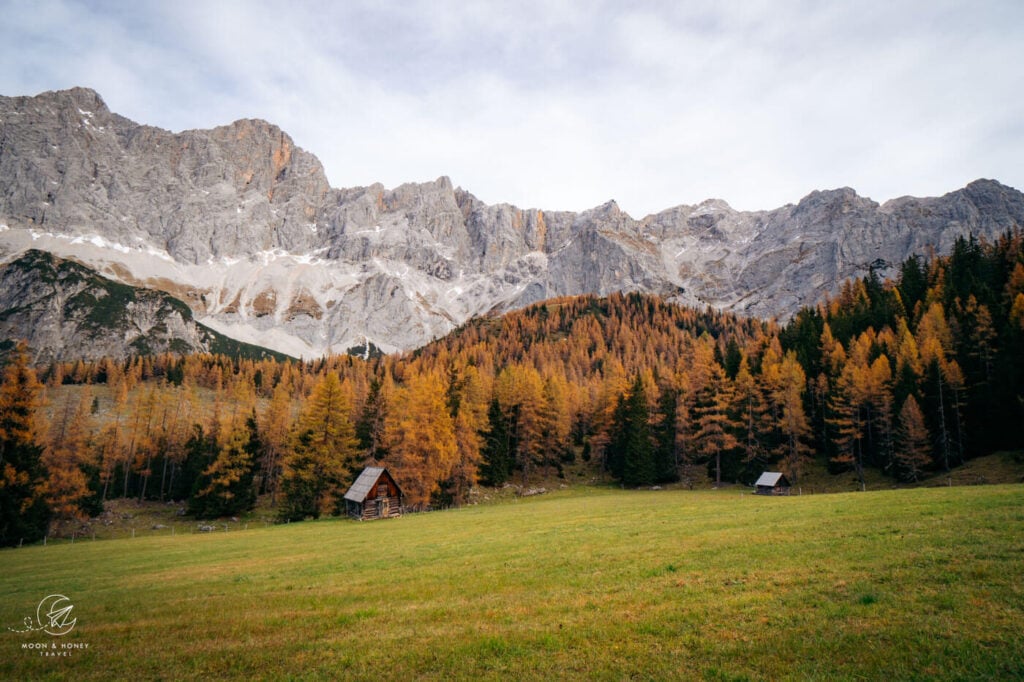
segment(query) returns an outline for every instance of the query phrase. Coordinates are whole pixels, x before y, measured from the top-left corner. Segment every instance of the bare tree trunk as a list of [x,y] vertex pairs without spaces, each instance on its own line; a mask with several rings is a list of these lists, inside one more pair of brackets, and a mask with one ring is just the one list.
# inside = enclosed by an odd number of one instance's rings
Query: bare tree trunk
[[949,459],[949,436],[946,425],[944,406],[944,400],[943,383],[941,375],[941,367],[938,370],[938,388],[939,406],[940,428],[940,444],[943,458],[944,470],[950,472]]

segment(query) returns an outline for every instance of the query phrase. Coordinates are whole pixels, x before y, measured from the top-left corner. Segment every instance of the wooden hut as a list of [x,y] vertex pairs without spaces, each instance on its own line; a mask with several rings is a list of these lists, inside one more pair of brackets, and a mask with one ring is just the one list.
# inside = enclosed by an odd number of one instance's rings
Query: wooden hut
[[755,483],[755,493],[765,495],[790,495],[790,483],[782,473],[776,472],[764,472]]
[[386,468],[378,467],[366,467],[344,496],[347,513],[354,518],[364,520],[398,517],[402,512],[402,491]]

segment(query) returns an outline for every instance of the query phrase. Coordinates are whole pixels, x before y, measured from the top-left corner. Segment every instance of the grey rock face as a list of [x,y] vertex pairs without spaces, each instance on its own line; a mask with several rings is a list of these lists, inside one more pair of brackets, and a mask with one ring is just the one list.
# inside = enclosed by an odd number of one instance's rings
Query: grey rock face
[[210,258],[288,246],[307,249],[320,241],[316,235],[316,214],[330,188],[318,159],[295,147],[291,139],[276,127],[261,121],[244,120],[208,131],[186,131],[179,134],[136,124],[110,112],[97,93],[81,88],[34,97],[0,98],[0,214],[10,223],[63,233],[89,229],[126,246],[144,242],[163,249],[182,262],[201,263]]
[[213,130],[172,133],[134,123],[109,111],[96,92],[76,89],[30,97],[0,98],[0,260],[35,247],[74,258],[124,282],[162,289],[187,302],[204,323],[236,338],[307,357],[372,341],[385,350],[413,349],[476,315],[513,308],[554,296],[634,290],[657,293],[684,304],[707,305],[751,315],[783,318],[835,291],[844,279],[862,274],[877,258],[896,264],[913,254],[947,253],[958,236],[992,237],[1024,223],[1024,194],[992,180],[980,180],[940,198],[899,198],[881,206],[847,188],[813,192],[798,203],[769,211],[739,212],[720,200],[675,207],[637,221],[612,202],[579,214],[485,204],[445,179],[397,187],[330,188],[318,161],[274,126],[261,121],[240,121]]

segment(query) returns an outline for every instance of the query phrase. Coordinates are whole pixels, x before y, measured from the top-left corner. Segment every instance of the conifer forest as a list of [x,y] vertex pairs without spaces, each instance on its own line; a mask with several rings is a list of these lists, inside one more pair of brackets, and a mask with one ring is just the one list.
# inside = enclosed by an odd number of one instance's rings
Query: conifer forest
[[224,355],[148,355],[124,361],[61,362],[35,368],[24,345],[8,348],[0,391],[0,545],[35,542],[65,523],[95,515],[107,499],[178,501],[197,519],[244,514],[263,496],[283,521],[338,514],[344,510],[343,494],[365,464],[384,464],[402,484],[408,509],[463,505],[476,485],[498,486],[558,477],[567,465],[590,467],[596,478],[632,487],[701,481],[750,484],[766,469],[783,471],[795,486],[813,468],[852,473],[862,482],[870,469],[902,484],[998,450],[1024,449],[1024,236],[1017,230],[991,243],[962,238],[948,257],[914,257],[901,264],[874,263],[862,279],[847,282],[838,295],[781,323],[671,305],[651,295],[622,294],[554,299],[506,315],[474,319],[447,336],[411,353],[332,356],[311,361],[238,359]]

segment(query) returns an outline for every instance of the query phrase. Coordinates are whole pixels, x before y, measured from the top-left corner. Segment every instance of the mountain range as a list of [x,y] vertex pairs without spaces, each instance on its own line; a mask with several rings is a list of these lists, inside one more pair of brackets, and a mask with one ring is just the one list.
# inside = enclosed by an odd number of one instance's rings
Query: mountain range
[[[960,235],[989,238],[1024,225],[1024,194],[993,180],[978,180],[938,198],[903,197],[879,204],[847,188],[812,192],[797,203],[766,211],[742,212],[717,199],[676,207],[636,220],[611,202],[581,213],[488,205],[445,178],[388,189],[380,185],[342,189],[330,187],[321,163],[272,123],[244,119],[222,127],[176,133],[136,123],[110,111],[96,91],[76,88],[29,97],[0,97],[0,332],[9,339],[30,336],[38,359],[138,353],[143,324],[109,330],[103,343],[89,343],[89,334],[67,334],[61,287],[40,288],[25,280],[46,269],[23,266],[30,250],[73,262],[117,284],[157,291],[184,302],[180,318],[227,337],[297,357],[311,357],[372,344],[388,352],[416,348],[477,316],[514,309],[555,296],[635,291],[657,294],[672,302],[782,319],[836,291],[845,279],[898,263],[912,255],[946,254]],[[204,348],[199,332],[179,332],[196,348]],[[172,349],[170,338],[154,347]]]

